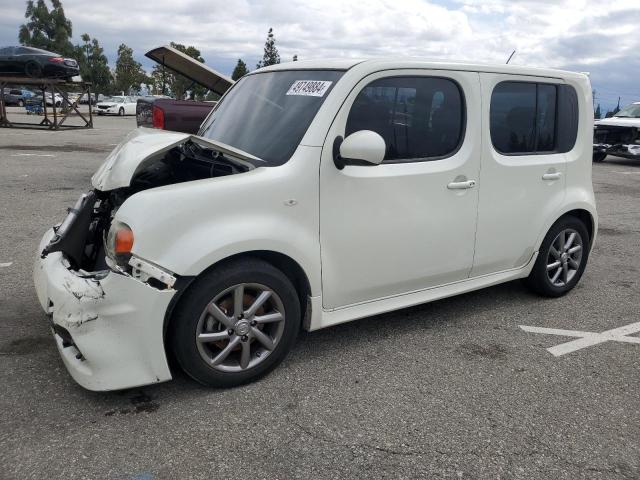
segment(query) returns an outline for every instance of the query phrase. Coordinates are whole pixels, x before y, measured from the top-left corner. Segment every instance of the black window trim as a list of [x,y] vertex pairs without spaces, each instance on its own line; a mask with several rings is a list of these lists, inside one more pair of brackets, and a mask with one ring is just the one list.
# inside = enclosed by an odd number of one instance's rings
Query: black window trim
[[[423,157],[407,158],[391,160],[383,160],[380,165],[390,165],[412,163],[418,163],[438,161],[446,159],[455,156],[460,150],[466,138],[467,122],[467,104],[464,90],[458,81],[451,77],[440,75],[429,75],[413,74],[409,75],[397,74],[398,75],[381,76],[372,80],[359,89],[353,101],[349,107],[349,111],[346,117],[342,136],[345,137],[348,118],[356,98],[366,88],[374,82],[380,80],[384,80],[396,78],[431,78],[451,81],[456,87],[460,94],[462,110],[461,115],[461,125],[460,138],[455,149],[445,155],[430,157]],[[374,75],[380,72],[374,72],[370,75]]]
[[[502,80],[493,86],[489,102],[490,109],[489,116],[489,135],[492,147],[495,152],[503,156],[523,156],[546,155],[568,153],[558,150],[558,135],[559,91],[559,87],[567,83],[548,82],[521,80]],[[536,97],[534,117],[535,125],[535,131],[534,144],[537,149],[538,135],[537,117],[538,111],[538,97],[539,85],[550,85],[555,87],[556,91],[554,119],[554,150],[518,152],[503,152],[497,148],[493,141],[491,126],[491,105],[496,88],[505,83],[517,83],[532,84],[536,86]]]

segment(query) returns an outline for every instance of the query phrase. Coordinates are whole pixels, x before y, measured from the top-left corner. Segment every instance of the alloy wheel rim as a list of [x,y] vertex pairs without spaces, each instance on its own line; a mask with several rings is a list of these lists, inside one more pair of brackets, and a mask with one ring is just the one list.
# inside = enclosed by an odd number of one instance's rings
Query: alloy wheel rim
[[553,286],[560,287],[566,286],[576,275],[581,265],[583,248],[583,243],[581,235],[575,229],[565,229],[559,233],[550,245],[547,257],[546,267],[548,279]]
[[196,330],[195,339],[200,356],[211,369],[227,372],[241,372],[252,368],[263,362],[275,349],[283,335],[285,323],[285,312],[283,304],[279,296],[267,286],[255,283],[241,283],[228,288],[214,297],[206,306],[199,319]]

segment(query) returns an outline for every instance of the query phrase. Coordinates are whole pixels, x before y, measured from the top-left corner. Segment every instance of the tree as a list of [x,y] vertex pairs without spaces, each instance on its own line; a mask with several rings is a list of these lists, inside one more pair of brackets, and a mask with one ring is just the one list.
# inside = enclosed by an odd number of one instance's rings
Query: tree
[[148,78],[139,62],[135,61],[133,57],[133,50],[125,44],[121,44],[118,49],[118,55],[115,68],[115,91],[122,92],[127,96],[132,91],[138,91],[140,83],[145,82]]
[[[150,81],[156,91],[166,95],[168,91],[178,99],[184,98],[186,92],[191,91],[191,98],[203,98],[207,92],[205,88],[193,82],[193,81],[175,72],[160,65],[156,65],[153,69]],[[171,42],[170,45],[174,48],[204,64],[204,60],[201,56],[201,52],[194,46],[187,46]]]
[[600,119],[601,117],[601,108],[599,103],[596,108],[594,116],[596,119]]
[[51,0],[52,9],[49,9],[45,0],[28,0],[25,15],[27,22],[19,27],[19,41],[23,45],[40,48],[67,56],[72,56],[75,52],[74,47],[69,39],[72,37],[72,24],[66,17],[60,0]]
[[105,93],[110,92],[113,88],[113,77],[109,68],[107,58],[104,54],[104,50],[100,45],[97,39],[91,37],[85,32],[81,37],[83,44],[75,47],[77,52],[75,56],[79,63],[81,77],[84,81],[91,82],[93,86],[93,90],[97,101],[98,93]]
[[232,75],[232,79],[235,81],[239,79],[248,73],[248,70],[246,64],[240,59],[238,59],[238,61],[233,71]]
[[618,100],[617,105],[613,110],[613,115],[617,114],[620,110],[620,105],[621,97],[618,97]]
[[263,58],[256,66],[256,68],[259,68],[280,63],[280,57],[276,45],[275,46],[276,41],[273,33],[273,29],[269,28],[267,39],[265,43],[264,49]]

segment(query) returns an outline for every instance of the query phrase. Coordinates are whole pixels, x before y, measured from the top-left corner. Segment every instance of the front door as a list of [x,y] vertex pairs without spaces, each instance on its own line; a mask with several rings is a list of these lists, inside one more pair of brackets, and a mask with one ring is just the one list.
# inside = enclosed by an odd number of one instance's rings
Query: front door
[[[373,74],[365,78],[352,90],[332,124],[322,152],[320,179],[320,234],[322,265],[323,308],[332,309],[402,294],[462,280],[468,277],[473,261],[478,199],[481,132],[480,127],[481,104],[478,73],[417,70],[396,70]],[[347,165],[343,170],[337,170],[333,160],[333,140],[361,130],[371,130],[380,134],[386,142],[385,160],[378,166]]]

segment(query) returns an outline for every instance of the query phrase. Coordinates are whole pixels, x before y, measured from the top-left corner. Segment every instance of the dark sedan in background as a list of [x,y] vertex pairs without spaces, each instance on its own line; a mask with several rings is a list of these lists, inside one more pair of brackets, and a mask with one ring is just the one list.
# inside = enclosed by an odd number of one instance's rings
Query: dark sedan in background
[[18,46],[16,47],[4,47],[0,48],[0,75],[17,75],[21,76],[25,75],[31,78],[63,78],[70,79],[75,76],[79,75],[79,68],[76,60],[64,57],[58,54],[31,47]]

